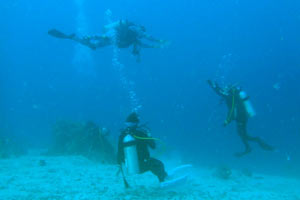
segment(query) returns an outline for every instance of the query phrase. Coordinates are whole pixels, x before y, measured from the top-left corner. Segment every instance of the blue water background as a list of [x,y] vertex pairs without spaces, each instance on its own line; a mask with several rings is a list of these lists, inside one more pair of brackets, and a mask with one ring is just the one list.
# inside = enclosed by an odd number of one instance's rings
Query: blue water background
[[[56,28],[67,33],[77,32],[79,10],[84,11],[86,34],[99,34],[106,23],[105,11],[110,8],[114,19],[124,18],[143,25],[151,35],[172,41],[168,49],[143,49],[141,63],[136,63],[129,50],[122,50],[119,59],[125,66],[124,73],[127,79],[133,83],[132,87],[142,107],[140,113],[142,120],[150,126],[154,136],[162,138],[172,149],[178,150],[193,162],[199,164],[224,163],[235,166],[245,166],[269,172],[281,173],[285,170],[300,168],[300,91],[299,87],[300,67],[300,1],[264,0],[260,1],[240,0],[211,0],[163,1],[159,0],[143,1],[131,0],[97,1],[93,0],[85,1],[80,9],[73,0],[57,1],[28,1],[13,0],[0,2],[0,54],[1,128],[7,135],[15,135],[24,144],[29,147],[46,147],[51,140],[51,127],[59,119],[80,120],[92,120],[112,131],[112,139],[116,138],[126,116],[131,111],[127,88],[122,85],[118,71],[112,65],[113,49],[109,47],[93,51],[87,49],[92,57],[92,62],[80,66],[73,63],[77,45],[70,41],[58,40],[47,35],[48,28]],[[236,133],[234,123],[226,128],[221,127],[227,111],[225,104],[219,104],[220,99],[206,84],[206,79],[214,79],[228,83],[239,83],[248,93],[257,112],[257,116],[249,121],[249,132],[253,135],[260,136],[277,148],[276,153],[263,152],[254,144],[252,154],[241,159],[234,158],[233,153],[244,150],[242,144]]]

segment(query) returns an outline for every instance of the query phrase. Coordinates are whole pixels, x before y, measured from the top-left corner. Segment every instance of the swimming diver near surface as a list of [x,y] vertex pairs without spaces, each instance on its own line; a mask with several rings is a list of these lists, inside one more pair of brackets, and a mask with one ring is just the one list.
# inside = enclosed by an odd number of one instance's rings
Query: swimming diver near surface
[[132,45],[132,54],[137,57],[138,61],[140,58],[140,52],[142,48],[162,48],[169,44],[164,40],[160,40],[153,37],[147,34],[144,26],[137,25],[127,20],[117,20],[119,21],[104,26],[104,31],[103,35],[97,36],[88,36],[80,37],[75,34],[71,34],[67,35],[58,30],[54,29],[49,30],[48,34],[54,37],[62,39],[69,39],[79,43],[92,49],[93,50],[107,46],[115,44],[119,48],[128,48]]
[[153,149],[155,148],[155,143],[153,139],[146,133],[148,132],[146,129],[139,125],[139,116],[134,112],[127,117],[126,122],[126,128],[121,131],[119,138],[118,147],[117,160],[118,164],[122,167],[122,163],[125,163],[125,166],[128,173],[133,174],[138,174],[143,173],[147,171],[150,171],[159,178],[159,182],[163,182],[168,175],[165,170],[164,165],[161,161],[151,157],[148,148],[149,147]]
[[234,120],[236,121],[238,134],[242,141],[245,147],[245,151],[240,153],[234,154],[238,157],[243,156],[251,152],[251,148],[249,144],[249,141],[255,142],[263,149],[267,151],[271,151],[275,149],[266,143],[258,137],[253,137],[248,134],[247,129],[247,124],[249,117],[252,117],[256,114],[252,107],[249,100],[249,96],[237,86],[229,86],[222,88],[215,82],[208,80],[209,86],[220,96],[224,99],[226,103],[229,110],[227,117],[223,125],[226,126]]

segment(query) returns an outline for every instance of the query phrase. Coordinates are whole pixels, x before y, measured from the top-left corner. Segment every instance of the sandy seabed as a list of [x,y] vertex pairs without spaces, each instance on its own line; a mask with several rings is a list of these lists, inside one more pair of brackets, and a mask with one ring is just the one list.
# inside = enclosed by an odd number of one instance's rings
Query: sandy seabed
[[[125,189],[121,173],[117,174],[119,167],[116,165],[105,165],[92,162],[81,156],[60,157],[49,157],[34,155],[19,158],[0,160],[0,200],[109,200],[142,200],[155,199],[178,200],[249,200],[300,200],[300,180],[259,174],[254,174],[250,177],[243,175],[239,172],[233,171],[232,176],[229,180],[223,180],[219,179],[213,175],[214,169],[194,168],[191,176],[187,182],[179,187],[164,189],[161,188],[156,177],[148,172],[144,174],[127,177],[128,181],[132,187]],[[40,164],[41,159],[45,161],[44,166]]]

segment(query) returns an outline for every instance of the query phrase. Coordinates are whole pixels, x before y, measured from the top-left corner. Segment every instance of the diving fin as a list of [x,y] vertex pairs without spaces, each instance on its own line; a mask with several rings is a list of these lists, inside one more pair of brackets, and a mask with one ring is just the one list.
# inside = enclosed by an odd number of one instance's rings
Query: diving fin
[[171,43],[170,41],[166,40],[159,40],[159,45],[158,43],[157,48],[164,48],[168,47]]
[[55,29],[52,29],[48,31],[48,34],[54,37],[64,39],[72,39],[75,35],[76,34],[67,35]]

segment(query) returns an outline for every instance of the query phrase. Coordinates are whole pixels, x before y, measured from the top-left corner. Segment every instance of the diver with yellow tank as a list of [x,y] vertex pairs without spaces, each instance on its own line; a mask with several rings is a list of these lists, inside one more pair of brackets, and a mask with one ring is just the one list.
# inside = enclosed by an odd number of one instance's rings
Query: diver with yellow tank
[[239,87],[233,85],[222,88],[214,81],[208,80],[209,86],[220,96],[224,99],[226,103],[229,110],[227,116],[226,120],[224,122],[224,126],[226,126],[235,120],[237,125],[237,131],[240,138],[241,138],[245,148],[244,152],[236,153],[235,156],[240,157],[245,155],[251,152],[251,148],[248,142],[250,141],[255,142],[260,146],[263,150],[270,151],[274,150],[274,148],[264,142],[261,138],[257,137],[250,136],[247,131],[247,127],[248,119],[256,115],[256,114],[252,106],[248,95]]

